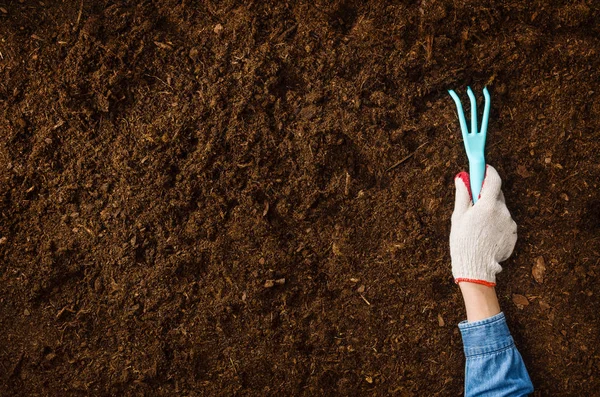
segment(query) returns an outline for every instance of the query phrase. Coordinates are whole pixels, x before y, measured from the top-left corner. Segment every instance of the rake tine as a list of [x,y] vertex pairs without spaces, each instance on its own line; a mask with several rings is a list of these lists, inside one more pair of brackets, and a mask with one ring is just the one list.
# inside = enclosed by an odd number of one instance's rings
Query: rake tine
[[449,93],[453,99],[455,103],[457,108],[457,112],[459,117],[459,121],[463,138],[464,141],[466,141],[468,130],[463,110],[461,102],[457,94],[452,90],[448,90]]
[[478,132],[477,111],[477,105],[475,97],[470,87],[467,87],[467,93],[469,97],[470,101],[471,109],[471,128],[470,133],[474,134]]
[[490,95],[487,89],[487,87],[484,87],[483,92],[485,99],[485,103],[484,112],[482,118],[481,133],[484,137],[486,136],[489,118],[490,108],[491,104]]

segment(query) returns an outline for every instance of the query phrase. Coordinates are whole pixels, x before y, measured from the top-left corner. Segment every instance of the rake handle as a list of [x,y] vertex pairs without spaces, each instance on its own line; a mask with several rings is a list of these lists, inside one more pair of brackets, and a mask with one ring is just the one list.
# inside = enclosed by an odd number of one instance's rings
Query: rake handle
[[486,165],[484,157],[476,159],[469,159],[469,168],[470,184],[472,196],[473,203],[475,204],[479,197],[483,183],[485,175]]

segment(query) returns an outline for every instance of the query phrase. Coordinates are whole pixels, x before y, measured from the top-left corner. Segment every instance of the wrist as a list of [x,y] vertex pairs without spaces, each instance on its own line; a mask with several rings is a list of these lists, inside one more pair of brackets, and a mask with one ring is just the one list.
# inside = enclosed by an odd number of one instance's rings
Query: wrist
[[500,313],[500,308],[495,288],[477,283],[463,281],[458,284],[461,290],[463,297],[467,314],[467,320],[470,322],[477,321],[492,317]]

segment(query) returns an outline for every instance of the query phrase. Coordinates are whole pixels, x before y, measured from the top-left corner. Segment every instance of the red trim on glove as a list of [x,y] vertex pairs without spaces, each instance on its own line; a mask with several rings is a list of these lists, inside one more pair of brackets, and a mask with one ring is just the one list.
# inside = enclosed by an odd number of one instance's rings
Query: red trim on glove
[[[470,178],[468,173],[464,171],[461,172],[455,176],[455,179],[460,178],[463,182],[467,188],[467,189],[472,202],[473,201],[470,183]],[[479,200],[481,197],[481,192],[483,189],[484,184],[485,186],[485,178],[487,175],[487,170],[488,166],[486,163],[486,167],[484,177],[480,191],[478,198]]]
[[472,202],[472,194],[470,184],[470,180],[469,175],[467,172],[463,171],[461,172],[455,176],[455,179],[460,178],[463,182],[468,190],[469,196]]
[[467,282],[479,284],[489,287],[493,287],[497,284],[496,283],[490,282],[483,280],[472,279],[464,278],[457,278],[456,280],[455,278],[455,283],[458,284],[461,282]]

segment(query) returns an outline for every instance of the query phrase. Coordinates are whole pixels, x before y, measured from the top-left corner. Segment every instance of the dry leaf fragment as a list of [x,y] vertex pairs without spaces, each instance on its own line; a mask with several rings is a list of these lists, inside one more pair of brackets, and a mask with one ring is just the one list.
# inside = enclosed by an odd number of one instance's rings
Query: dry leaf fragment
[[529,301],[528,300],[525,296],[518,294],[513,294],[512,297],[513,302],[519,309],[523,309],[524,307],[529,305]]
[[531,176],[532,175],[524,165],[518,165],[516,171],[517,175],[521,176],[523,178],[527,178]]
[[539,256],[540,257],[537,257],[534,265],[532,269],[532,274],[536,282],[540,283],[540,284],[544,282],[544,277],[546,269],[545,265],[545,261],[543,257]]
[[543,310],[547,310],[551,308],[551,306],[549,304],[542,300],[539,301],[540,308],[545,309]]
[[171,50],[173,47],[170,45],[166,43],[155,41],[154,40],[154,44],[158,47],[162,49]]
[[264,287],[267,288],[271,288],[275,286],[276,285],[281,285],[285,284],[286,279],[284,278],[280,278],[282,279],[271,280],[273,279],[267,280],[265,282]]

